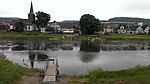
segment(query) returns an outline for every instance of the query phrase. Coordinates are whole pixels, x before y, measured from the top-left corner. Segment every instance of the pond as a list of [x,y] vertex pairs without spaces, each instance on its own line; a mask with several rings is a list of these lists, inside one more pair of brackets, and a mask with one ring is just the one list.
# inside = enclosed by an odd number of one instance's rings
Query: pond
[[5,56],[6,54],[6,59],[8,59],[14,63],[18,64],[24,67],[31,68],[37,68],[43,70],[45,66],[46,62],[46,61],[43,60],[49,59],[54,56],[56,56],[58,60],[59,68],[61,74],[82,74],[94,69],[101,68],[105,70],[116,70],[127,69],[133,67],[137,65],[150,65],[150,41],[143,41],[131,40],[133,41],[125,40],[103,40],[95,39],[78,41],[72,40],[49,40],[45,41],[39,40],[29,40],[31,41],[25,40],[11,40],[5,39],[1,40],[0,41],[0,52],[4,52]]

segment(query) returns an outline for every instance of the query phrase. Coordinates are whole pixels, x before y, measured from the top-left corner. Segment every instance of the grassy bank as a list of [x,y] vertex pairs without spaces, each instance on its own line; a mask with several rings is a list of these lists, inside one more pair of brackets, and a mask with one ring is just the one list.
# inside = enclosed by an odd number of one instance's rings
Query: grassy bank
[[82,36],[79,38],[83,39],[87,39],[88,37],[93,38],[107,39],[114,40],[122,40],[126,39],[133,40],[150,40],[150,35],[136,35],[122,34],[108,34],[110,35],[105,35],[91,36]]
[[[142,66],[137,66],[137,67],[126,70],[114,71],[106,71],[99,69],[94,70],[90,72],[86,75],[81,76],[77,77],[74,77],[72,83],[75,84],[150,84],[150,66],[146,66],[140,67]],[[80,81],[77,79],[85,79],[87,80]]]
[[4,60],[0,59],[0,84],[16,84],[16,83],[21,76],[29,72],[30,71],[25,68],[23,68],[19,66],[15,65],[11,62],[7,60]]
[[[45,33],[31,32],[24,32],[20,33],[16,32],[8,32],[6,33],[0,33],[0,38],[4,38],[17,39],[34,39],[32,38],[36,39],[34,38],[47,39],[57,39],[55,40],[59,39],[63,39],[62,38],[63,35],[64,39],[68,39],[69,37],[67,35],[59,34],[51,34]],[[88,39],[89,37],[92,38],[108,39],[111,39],[114,40],[112,39],[121,40],[127,39],[132,40],[150,40],[150,35],[136,35],[122,34],[110,34],[108,35],[104,35],[90,36],[80,36],[80,39]]]
[[[47,33],[43,34],[45,33],[31,32],[24,32],[20,33],[16,32],[10,32],[6,33],[0,33],[0,38],[4,38],[15,39],[34,39],[32,38],[36,39],[34,38],[47,39],[61,39],[63,35],[56,34],[58,35],[54,34],[45,34]],[[64,36],[65,39],[67,39],[67,36]]]
[[112,39],[123,39],[136,40],[150,40],[150,35],[136,35],[122,34],[109,34],[111,35],[98,36],[99,38]]

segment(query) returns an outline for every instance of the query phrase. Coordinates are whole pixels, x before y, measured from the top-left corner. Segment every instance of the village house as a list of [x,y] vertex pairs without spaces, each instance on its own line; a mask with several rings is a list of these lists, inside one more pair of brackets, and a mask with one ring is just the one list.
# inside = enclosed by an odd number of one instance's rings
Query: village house
[[126,33],[129,34],[135,34],[135,27],[133,26],[127,26],[126,30],[127,28]]
[[0,22],[0,32],[7,32],[9,29],[9,25],[11,25],[7,22]]
[[14,20],[11,22],[10,23],[10,31],[15,29],[15,24],[20,21],[22,21],[24,23],[25,27],[24,26],[24,31],[34,31],[35,30],[35,26],[36,25],[32,24],[32,22],[27,19],[22,19],[18,20]]
[[135,30],[135,34],[144,34],[144,28],[143,30],[142,26],[138,26]]
[[149,34],[150,32],[150,27],[147,25],[144,31],[146,33],[144,34]]
[[64,34],[73,34],[74,32],[74,25],[70,23],[58,22],[54,21],[49,23],[48,22],[48,27],[52,28],[56,31],[54,32],[62,32]]
[[123,25],[119,27],[118,32],[120,34],[126,34],[127,30],[125,27],[125,25],[124,27]]
[[127,26],[122,26],[118,27],[118,33],[123,34],[149,34],[150,27],[147,25],[131,26],[129,25]]
[[135,34],[135,30],[134,26],[128,25],[122,25],[118,27],[118,33],[121,34]]
[[102,26],[104,34],[105,33],[113,33],[114,32],[114,28],[110,25],[112,24],[103,24]]
[[13,30],[15,29],[15,24],[20,21],[22,21],[24,23],[25,27],[24,26],[24,31],[32,31],[36,30],[36,25],[32,23],[35,19],[35,15],[33,9],[33,5],[31,1],[31,4],[30,11],[28,15],[28,19],[20,19],[12,20],[10,23],[10,28],[8,29]]

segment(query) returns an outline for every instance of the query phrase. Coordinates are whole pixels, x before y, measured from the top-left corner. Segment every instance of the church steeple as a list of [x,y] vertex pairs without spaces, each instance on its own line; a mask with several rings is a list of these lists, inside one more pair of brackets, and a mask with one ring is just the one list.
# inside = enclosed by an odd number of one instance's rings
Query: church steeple
[[31,2],[30,13],[34,13],[33,8],[32,0]]
[[31,5],[29,14],[28,15],[28,19],[33,22],[35,19],[35,15],[33,9],[33,5],[31,0]]

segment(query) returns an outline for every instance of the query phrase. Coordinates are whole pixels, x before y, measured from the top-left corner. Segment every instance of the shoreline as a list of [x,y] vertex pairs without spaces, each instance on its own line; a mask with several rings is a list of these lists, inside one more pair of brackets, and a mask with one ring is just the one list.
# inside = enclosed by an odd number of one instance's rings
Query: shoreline
[[53,40],[57,40],[61,39],[64,40],[72,38],[72,39],[77,40],[81,39],[82,40],[90,38],[94,39],[92,38],[95,38],[113,40],[127,40],[125,39],[134,40],[150,40],[150,35],[138,35],[122,34],[117,34],[101,35],[84,35],[80,36],[73,34],[75,35],[60,34],[54,34],[42,33],[26,32],[20,33],[14,32],[10,33],[10,32],[8,33],[1,33],[0,35],[0,39],[25,39],[29,40],[35,38],[33,39],[38,39]]
[[[58,79],[57,81],[52,83],[53,84],[93,84],[93,82],[97,84],[101,83],[104,84],[114,83],[115,84],[121,83],[130,84],[149,84],[150,82],[150,65],[148,66],[142,66],[138,65],[138,66],[124,70],[112,71],[108,71],[100,69],[96,69],[91,71],[84,75],[82,75],[82,74],[78,76],[74,75],[59,74]],[[14,79],[14,77],[13,78],[11,81],[15,82],[17,84],[41,84],[42,82],[42,78],[43,78],[41,74],[43,73],[40,70],[36,69],[26,69],[23,67],[21,67],[7,60],[4,60],[0,59],[1,60],[0,63],[3,68],[3,64],[7,63],[9,65],[4,65],[7,66],[11,66],[11,68],[14,68],[14,71],[11,70],[11,72],[7,72],[7,69],[3,75],[10,73],[9,74],[9,76],[15,76],[15,75],[11,73],[17,73],[19,72],[15,71],[15,68],[24,69],[22,70],[28,71],[21,74],[22,73],[17,74],[20,75],[20,76]],[[6,80],[10,81],[8,80],[10,79],[4,79],[2,75],[2,80],[0,81],[2,84],[7,82]],[[8,67],[4,67],[9,70],[10,68]]]

